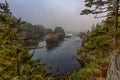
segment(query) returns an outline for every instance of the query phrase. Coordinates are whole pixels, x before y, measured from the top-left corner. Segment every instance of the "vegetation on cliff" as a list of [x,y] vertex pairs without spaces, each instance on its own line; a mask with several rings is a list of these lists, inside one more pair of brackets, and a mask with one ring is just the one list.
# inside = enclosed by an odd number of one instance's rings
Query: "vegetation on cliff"
[[[79,71],[78,72],[74,72],[69,78],[71,79],[69,80],[106,80],[106,76],[107,78],[107,80],[119,80],[120,78],[119,74],[120,76],[119,69],[116,67],[120,65],[118,63],[120,62],[118,58],[119,57],[120,41],[119,42],[120,36],[120,27],[119,22],[120,24],[119,17],[119,0],[85,0],[85,5],[91,9],[87,9],[83,10],[81,14],[90,14],[90,13],[98,15],[96,14],[98,14],[107,12],[105,16],[107,17],[107,19],[99,24],[98,23],[95,27],[94,25],[92,29],[90,32],[86,33],[83,39],[83,43],[82,47],[78,50],[78,59],[80,62],[83,68]],[[110,55],[111,52],[113,56],[111,57],[109,57]],[[97,18],[98,18],[98,16],[94,16]],[[91,8],[91,7],[95,6],[93,7],[95,8]],[[107,70],[109,71],[107,74]],[[116,51],[117,49],[118,51],[118,52]],[[118,57],[115,56],[118,55]],[[109,72],[113,71],[112,72],[112,73]],[[99,16],[102,17],[104,16]],[[109,64],[110,61],[110,66]],[[109,65],[109,70],[108,68]],[[115,63],[117,64],[114,64]]]
[[80,69],[80,71],[74,73],[70,76],[71,80],[75,78],[75,80],[88,80],[86,79],[91,80],[91,79],[94,80],[99,78],[99,80],[101,79],[104,80],[106,78],[108,65],[109,61],[109,54],[111,50],[112,52],[112,40],[111,42],[112,36],[111,37],[112,28],[108,25],[107,21],[102,22],[101,24],[97,24],[90,32],[85,34],[84,36],[83,43],[82,47],[77,51],[78,55],[77,59],[78,59],[81,65],[82,69]]
[[7,2],[3,3],[0,3],[0,50],[1,48],[0,53],[0,80],[32,80],[30,79],[35,80],[50,80],[51,78],[44,75],[44,71],[41,69],[45,66],[42,64],[41,64],[39,60],[33,60],[31,59],[33,55],[34,54],[29,54],[29,50],[23,46],[22,47],[22,42],[21,35],[19,33],[20,29],[19,31],[19,25],[22,24],[20,19],[18,19],[12,18],[12,13],[11,13]]

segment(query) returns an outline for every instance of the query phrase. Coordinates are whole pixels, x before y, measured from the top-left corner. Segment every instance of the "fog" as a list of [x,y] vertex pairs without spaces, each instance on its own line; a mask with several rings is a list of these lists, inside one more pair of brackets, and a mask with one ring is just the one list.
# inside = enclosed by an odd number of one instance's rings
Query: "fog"
[[54,28],[58,26],[60,26],[64,28],[66,32],[67,31],[86,31],[91,28],[92,25],[101,21],[101,19],[96,19],[95,20],[94,15],[80,15],[80,13],[84,8],[85,10],[84,4],[84,0],[7,0],[10,6],[11,12],[12,10],[13,15],[19,18],[20,16],[22,19],[23,20],[29,22],[36,25],[36,24],[40,24],[43,25],[48,28]]

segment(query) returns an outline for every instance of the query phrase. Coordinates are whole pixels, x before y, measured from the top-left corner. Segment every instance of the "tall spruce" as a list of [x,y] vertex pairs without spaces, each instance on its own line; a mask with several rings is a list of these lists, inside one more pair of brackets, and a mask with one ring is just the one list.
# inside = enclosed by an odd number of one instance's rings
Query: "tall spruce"
[[22,45],[22,38],[20,34],[19,33],[19,29],[18,27],[21,23],[21,19],[18,19],[14,17],[10,11],[9,6],[7,2],[6,0],[5,3],[1,3],[0,1],[0,80],[47,80],[50,78],[46,77],[45,76],[42,70],[43,66],[44,68],[43,64],[41,64],[39,60],[33,60],[31,59],[33,55],[34,54],[29,54],[29,50],[23,46]]
[[[85,0],[85,6],[89,8],[83,10],[81,13],[81,15],[87,14],[85,15],[91,14],[95,14],[95,18],[104,17],[112,17],[114,22],[113,28],[114,28],[113,44],[113,49],[117,48],[116,47],[116,35],[118,26],[118,22],[119,10],[119,4],[120,0]],[[103,16],[99,15],[100,14],[104,15],[101,13],[107,14]]]

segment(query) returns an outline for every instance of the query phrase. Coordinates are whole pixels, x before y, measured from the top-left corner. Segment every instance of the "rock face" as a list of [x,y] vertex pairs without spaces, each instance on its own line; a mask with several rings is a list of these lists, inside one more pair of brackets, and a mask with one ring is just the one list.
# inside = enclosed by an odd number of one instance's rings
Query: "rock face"
[[92,57],[88,54],[83,52],[84,53],[81,53],[78,57],[77,55],[77,60],[80,62],[82,69],[85,65],[85,63],[90,63],[88,62],[92,61],[96,59]]
[[54,47],[58,46],[59,42],[58,37],[56,34],[52,33],[51,34],[47,34],[46,37],[47,50],[48,49],[50,49]]
[[107,79],[105,80],[120,80],[120,51],[113,51],[113,53],[111,53],[110,58],[110,62],[107,75]]

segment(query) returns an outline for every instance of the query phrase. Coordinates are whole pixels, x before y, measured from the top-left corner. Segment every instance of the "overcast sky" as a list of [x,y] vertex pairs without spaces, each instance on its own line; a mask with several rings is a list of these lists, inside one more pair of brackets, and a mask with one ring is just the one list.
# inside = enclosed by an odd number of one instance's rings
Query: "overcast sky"
[[19,17],[21,17],[23,21],[24,20],[33,24],[39,24],[43,25],[48,28],[53,28],[57,26],[61,26],[62,27],[67,31],[84,31],[90,29],[91,25],[100,21],[100,19],[95,19],[93,15],[85,16],[87,15],[80,15],[81,9],[82,11],[85,7],[84,6],[84,0],[7,0],[10,6],[10,8],[14,16]]

